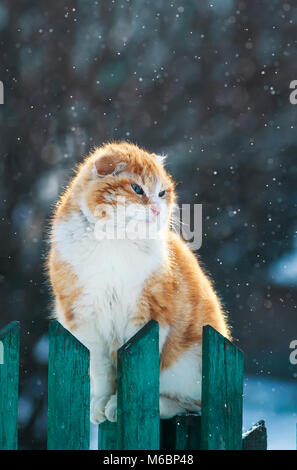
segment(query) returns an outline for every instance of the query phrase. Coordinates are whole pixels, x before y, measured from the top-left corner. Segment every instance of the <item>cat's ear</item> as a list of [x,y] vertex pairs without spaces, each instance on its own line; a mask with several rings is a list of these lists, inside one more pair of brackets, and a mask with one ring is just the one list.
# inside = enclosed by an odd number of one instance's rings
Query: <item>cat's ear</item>
[[93,173],[97,175],[102,177],[110,175],[114,176],[118,175],[121,171],[123,171],[126,166],[125,162],[121,161],[119,157],[112,155],[103,155],[99,157],[98,157],[94,164],[93,171]]
[[164,165],[165,161],[167,157],[166,155],[157,155],[156,153],[155,158],[159,164]]

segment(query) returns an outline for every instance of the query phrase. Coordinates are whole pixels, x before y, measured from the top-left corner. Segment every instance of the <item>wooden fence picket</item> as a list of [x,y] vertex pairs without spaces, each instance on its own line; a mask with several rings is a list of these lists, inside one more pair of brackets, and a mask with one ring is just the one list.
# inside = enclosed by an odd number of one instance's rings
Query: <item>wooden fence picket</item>
[[203,328],[202,376],[202,407],[201,430],[201,448],[211,450],[242,450],[242,418],[243,370],[243,353],[229,341],[209,325]]
[[19,375],[19,357],[20,335],[20,326],[19,322],[12,322],[0,331],[1,356],[0,357],[0,450],[16,450],[18,446],[17,431],[18,409],[18,397]]
[[265,426],[265,422],[262,420],[257,423],[249,430],[243,434],[243,439],[242,446],[243,450],[267,450],[267,430]]
[[123,346],[118,350],[117,361],[117,424],[118,436],[117,443],[118,449],[125,450],[159,450],[160,442],[159,394],[159,334],[158,323],[151,320]]
[[193,413],[188,413],[186,414],[181,414],[167,420],[161,420],[161,450],[200,450],[201,432],[201,416]]
[[69,450],[89,450],[90,430],[90,390],[89,367],[89,350],[79,342],[70,332],[63,328],[59,322],[54,321],[50,323],[49,332],[49,339],[50,343],[49,350],[48,387],[48,449]]
[[105,421],[99,425],[98,434],[98,449],[101,450],[119,450],[117,444],[117,423],[112,422],[108,421]]

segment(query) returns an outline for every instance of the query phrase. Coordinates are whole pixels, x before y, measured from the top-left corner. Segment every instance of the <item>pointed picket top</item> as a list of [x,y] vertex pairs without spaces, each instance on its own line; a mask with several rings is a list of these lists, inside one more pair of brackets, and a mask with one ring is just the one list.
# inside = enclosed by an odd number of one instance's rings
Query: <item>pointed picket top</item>
[[117,361],[117,413],[118,449],[123,450],[159,450],[160,442],[159,394],[159,334],[158,323],[152,319],[126,343],[118,350]]
[[253,427],[243,434],[242,439],[243,437],[243,450],[267,450],[267,431],[264,420],[260,420],[262,421],[257,422]]
[[203,327],[202,375],[202,406],[201,429],[201,448],[211,450],[238,450],[242,449],[242,408],[243,404],[242,400],[243,388],[243,352],[209,325]]
[[89,350],[83,345],[67,330],[57,321],[52,321],[49,327],[49,342],[48,395],[48,449],[63,450],[89,450],[90,428],[90,389],[89,366]]

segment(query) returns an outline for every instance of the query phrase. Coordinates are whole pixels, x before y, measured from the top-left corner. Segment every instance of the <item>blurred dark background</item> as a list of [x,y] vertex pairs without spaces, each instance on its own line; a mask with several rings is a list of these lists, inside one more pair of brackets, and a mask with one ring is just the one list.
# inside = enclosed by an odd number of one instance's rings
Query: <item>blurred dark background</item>
[[0,79],[4,84],[5,104],[0,106],[1,242],[1,308],[0,327],[17,318],[22,324],[21,389],[20,404],[20,441],[23,448],[45,448],[46,429],[47,317],[50,312],[50,295],[43,267],[47,249],[47,227],[54,203],[71,176],[75,164],[95,146],[112,139],[127,139],[156,152],[168,154],[168,168],[178,182],[179,203],[203,203],[203,245],[198,254],[210,273],[229,313],[235,341],[245,352],[246,370],[249,374],[296,382],[297,368],[289,364],[289,342],[297,338],[296,315],[297,262],[296,219],[297,189],[297,107],[289,103],[289,83],[297,77],[297,7],[294,1],[266,0],[255,2],[239,0],[217,0],[206,2],[175,0],[164,2],[144,0],[87,0],[48,2],[38,0],[0,1]]

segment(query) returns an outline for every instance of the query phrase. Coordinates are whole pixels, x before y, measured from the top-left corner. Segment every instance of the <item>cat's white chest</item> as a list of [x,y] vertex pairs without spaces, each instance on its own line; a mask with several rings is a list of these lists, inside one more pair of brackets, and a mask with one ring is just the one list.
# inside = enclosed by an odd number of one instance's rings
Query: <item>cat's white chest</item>
[[78,214],[65,221],[59,222],[54,232],[54,240],[61,256],[73,269],[78,279],[78,283],[82,290],[76,313],[81,321],[91,322],[109,343],[123,343],[129,321],[136,314],[137,303],[146,279],[161,265],[163,252],[161,244],[154,240],[148,243],[139,243],[127,240],[97,240],[91,227]]

